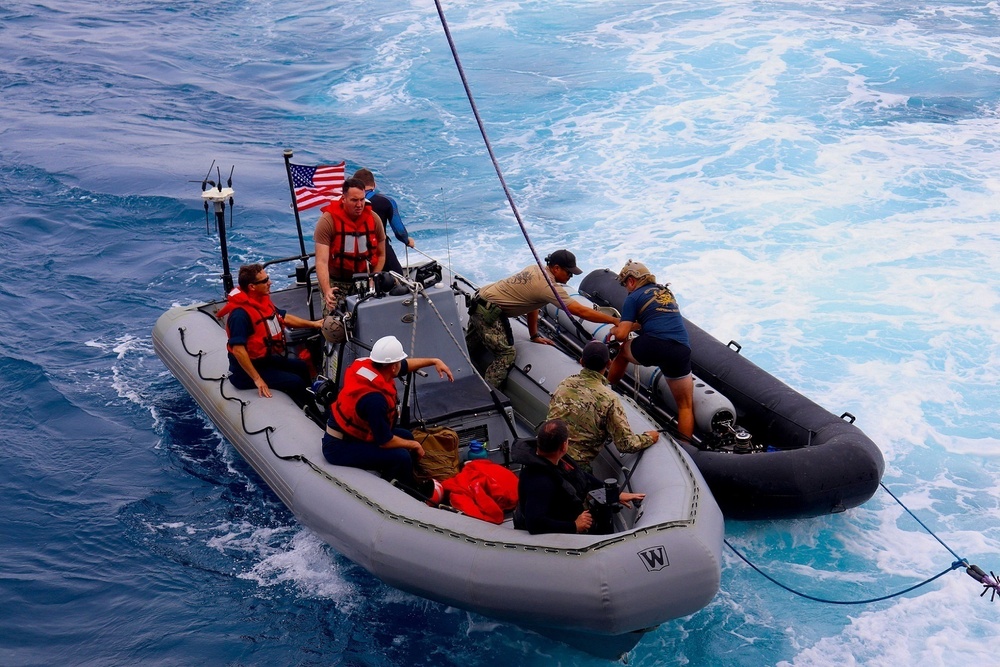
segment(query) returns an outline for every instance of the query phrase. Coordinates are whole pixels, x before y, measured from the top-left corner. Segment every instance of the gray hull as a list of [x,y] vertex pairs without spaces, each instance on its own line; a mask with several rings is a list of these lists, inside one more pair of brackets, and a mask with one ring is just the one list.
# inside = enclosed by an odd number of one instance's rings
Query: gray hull
[[[632,467],[631,488],[648,494],[639,512],[622,512],[621,532],[611,535],[533,535],[514,529],[509,520],[500,526],[425,505],[370,472],[327,464],[321,452],[322,429],[280,392],[266,400],[229,384],[225,331],[212,315],[216,304],[171,309],[160,317],[152,333],[156,353],[229,441],[301,521],[336,550],[390,585],[426,598],[533,629],[599,655],[614,656],[634,646],[643,633],[665,621],[693,613],[706,605],[719,589],[723,518],[701,475],[683,448],[667,436],[639,457],[619,454],[610,448],[595,466],[597,473],[622,479]],[[398,316],[413,296],[385,296],[358,304],[356,340],[362,343],[391,332],[408,342],[416,329],[416,355],[443,357],[457,376],[454,386],[431,377],[420,379],[415,405],[434,405],[443,392],[462,391],[461,400],[446,402],[436,420],[463,433],[488,433],[492,458],[502,464],[513,436],[465,356],[461,327],[465,316],[454,290],[436,285],[415,298],[421,314],[415,325]],[[519,368],[511,374],[503,407],[514,414],[518,429],[524,434],[543,416],[549,393],[561,379],[580,368],[557,349],[529,343],[523,326],[515,326]],[[635,430],[657,428],[635,405],[626,406]],[[354,356],[367,356],[363,348],[349,345],[342,364]],[[476,403],[475,393],[488,397]]]

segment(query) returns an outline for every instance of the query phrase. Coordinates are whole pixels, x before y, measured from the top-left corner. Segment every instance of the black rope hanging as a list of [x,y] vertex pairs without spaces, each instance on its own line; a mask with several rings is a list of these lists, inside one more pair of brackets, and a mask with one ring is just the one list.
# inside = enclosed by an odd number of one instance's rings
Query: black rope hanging
[[467,97],[485,145],[507,200],[529,249],[561,308],[579,328],[581,326],[572,316],[566,304],[559,295],[543,265],[538,253],[532,242],[524,222],[504,177],[500,165],[486,131],[485,126],[476,104],[442,7],[440,0],[435,0],[435,5],[447,40]]

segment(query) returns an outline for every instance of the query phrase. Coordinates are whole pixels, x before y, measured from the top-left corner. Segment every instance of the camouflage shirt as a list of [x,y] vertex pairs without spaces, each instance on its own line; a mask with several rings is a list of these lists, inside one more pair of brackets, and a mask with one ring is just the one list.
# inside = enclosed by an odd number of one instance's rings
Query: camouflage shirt
[[651,437],[644,433],[633,433],[618,397],[610,387],[602,373],[584,368],[578,374],[568,377],[560,383],[552,397],[547,415],[548,419],[559,418],[567,423],[570,435],[569,442],[569,454],[586,470],[590,471],[590,463],[599,453],[605,442],[610,438],[619,452],[628,453],[639,451],[653,444]]

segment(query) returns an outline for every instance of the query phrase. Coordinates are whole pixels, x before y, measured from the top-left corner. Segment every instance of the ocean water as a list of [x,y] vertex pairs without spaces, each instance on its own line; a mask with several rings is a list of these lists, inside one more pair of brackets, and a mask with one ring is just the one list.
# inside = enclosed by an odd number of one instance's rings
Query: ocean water
[[[339,161],[374,169],[382,189],[396,197],[418,248],[481,282],[499,278],[532,261],[482,143],[432,0],[373,0],[352,5],[314,0],[13,2],[0,3],[0,308],[0,502],[0,665],[605,664],[524,630],[416,598],[382,584],[304,530],[220,435],[152,353],[150,329],[166,308],[222,296],[217,237],[207,233],[199,186],[214,160],[238,193],[230,246],[234,264],[298,252],[282,158],[287,147],[304,163]],[[933,3],[715,0],[700,2],[441,0],[467,75],[508,184],[539,253],[568,246],[587,269],[641,260],[672,285],[687,316],[834,413],[851,412],[886,455],[885,483],[951,550],[988,570],[1000,570],[1000,353],[1000,5],[994,0],[946,0]],[[727,550],[719,595],[703,610],[652,631],[628,658],[633,665],[1000,665],[991,644],[998,609],[961,570],[898,598],[857,606],[826,604],[795,596],[767,581]],[[854,601],[892,594],[947,569],[956,558],[881,490],[868,504],[843,514],[808,520],[727,524],[727,540],[770,575],[814,597]]]

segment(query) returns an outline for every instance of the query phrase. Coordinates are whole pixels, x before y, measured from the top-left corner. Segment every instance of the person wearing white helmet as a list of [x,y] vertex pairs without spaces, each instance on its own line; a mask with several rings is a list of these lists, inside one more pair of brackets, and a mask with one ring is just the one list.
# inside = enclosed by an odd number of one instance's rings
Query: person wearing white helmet
[[[644,264],[629,260],[619,273],[618,280],[628,291],[621,313],[621,322],[612,329],[611,335],[624,344],[609,370],[608,381],[612,385],[621,380],[629,362],[660,368],[677,405],[677,428],[683,437],[690,439],[694,431],[693,386],[689,337],[675,297],[666,285],[657,285],[655,277]],[[636,329],[640,333],[631,341],[628,335]]]
[[414,490],[424,497],[431,497],[434,490],[433,481],[423,483],[429,487],[423,490],[414,478],[413,462],[424,455],[423,449],[408,430],[396,427],[398,398],[395,377],[433,365],[440,377],[453,381],[452,371],[438,358],[409,358],[398,339],[393,336],[386,336],[376,341],[372,348],[370,357],[355,360],[345,372],[337,398],[331,407],[323,442],[323,454],[330,464],[378,471],[385,480],[397,480],[405,490]]

